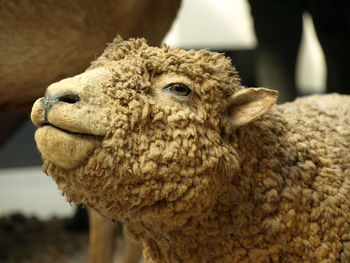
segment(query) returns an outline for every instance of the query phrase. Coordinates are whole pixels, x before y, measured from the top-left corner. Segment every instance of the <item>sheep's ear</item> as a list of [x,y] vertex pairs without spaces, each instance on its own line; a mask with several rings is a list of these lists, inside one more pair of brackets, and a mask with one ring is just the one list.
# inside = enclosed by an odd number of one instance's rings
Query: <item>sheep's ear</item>
[[276,102],[278,95],[277,91],[261,88],[245,88],[232,95],[229,99],[229,101],[226,109],[226,113],[228,117],[228,122],[231,127],[235,127],[244,125],[258,118],[263,114],[269,110],[272,105]]

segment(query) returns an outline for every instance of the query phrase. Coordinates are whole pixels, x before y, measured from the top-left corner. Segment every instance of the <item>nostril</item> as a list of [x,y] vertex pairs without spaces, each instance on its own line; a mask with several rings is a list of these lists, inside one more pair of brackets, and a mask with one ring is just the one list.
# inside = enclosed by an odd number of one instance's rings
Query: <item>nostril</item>
[[79,101],[80,99],[80,97],[78,95],[74,94],[63,94],[59,96],[57,96],[57,100],[60,102],[69,103],[69,104],[73,104]]

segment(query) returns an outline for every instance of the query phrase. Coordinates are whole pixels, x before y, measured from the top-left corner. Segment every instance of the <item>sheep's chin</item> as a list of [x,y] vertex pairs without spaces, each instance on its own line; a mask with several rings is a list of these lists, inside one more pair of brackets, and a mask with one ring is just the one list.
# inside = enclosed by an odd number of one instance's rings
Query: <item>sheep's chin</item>
[[35,134],[35,139],[38,148],[42,155],[43,159],[47,160],[51,162],[59,167],[66,169],[71,169],[76,167],[82,164],[92,153],[99,143],[99,141],[96,136],[80,134],[76,134],[66,131],[60,129],[49,125],[38,128]]

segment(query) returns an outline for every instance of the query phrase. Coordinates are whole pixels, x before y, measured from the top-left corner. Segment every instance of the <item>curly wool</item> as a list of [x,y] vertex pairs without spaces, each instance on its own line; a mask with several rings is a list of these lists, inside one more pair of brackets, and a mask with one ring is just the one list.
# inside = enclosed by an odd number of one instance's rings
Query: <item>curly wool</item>
[[[300,99],[295,102],[274,107],[260,118],[244,126],[232,129],[228,135],[225,126],[225,108],[229,97],[244,88],[239,84],[239,77],[229,61],[223,55],[203,50],[198,51],[148,47],[145,41],[140,39],[125,41],[117,38],[86,72],[103,67],[112,72],[112,79],[103,84],[103,94],[99,94],[110,108],[110,125],[100,144],[82,165],[68,170],[59,167],[49,160],[45,160],[44,170],[54,178],[69,201],[83,203],[94,208],[107,217],[124,221],[130,233],[136,238],[143,239],[145,262],[335,262],[340,259],[349,263],[348,241],[350,237],[349,179],[350,113],[349,97],[337,95],[316,96]],[[162,91],[164,83],[183,81],[190,86],[194,94],[189,101],[182,101]]]
[[[349,96],[334,95],[321,96],[316,95],[279,106],[277,106],[259,120],[238,130],[237,139],[239,143],[241,162],[241,174],[235,178],[244,199],[254,201],[249,205],[254,209],[248,216],[257,215],[248,221],[247,229],[259,227],[259,234],[252,235],[249,242],[254,248],[261,247],[261,240],[265,245],[266,262],[270,260],[285,262],[335,262],[342,257],[343,262],[348,262],[349,258],[346,254],[345,244],[349,239],[350,230],[349,223],[349,198],[350,184],[349,179],[350,173],[349,166],[350,156],[346,153],[350,143],[349,119],[350,121]],[[247,254],[250,258],[249,253],[253,250],[245,249]],[[274,253],[270,251],[273,243]]]

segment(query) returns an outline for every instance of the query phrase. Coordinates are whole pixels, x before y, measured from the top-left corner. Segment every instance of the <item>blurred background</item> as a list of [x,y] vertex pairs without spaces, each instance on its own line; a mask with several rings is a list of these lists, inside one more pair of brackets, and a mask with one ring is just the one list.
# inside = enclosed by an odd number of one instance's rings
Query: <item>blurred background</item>
[[[255,24],[261,17],[259,6],[259,1],[231,0],[184,0],[171,29],[163,41],[172,47],[178,47],[186,49],[197,49],[204,48],[224,53],[231,58],[239,72],[244,86],[263,86],[267,88],[278,89],[285,85],[291,85],[294,91],[294,95],[281,90],[281,102],[292,100],[296,94],[300,96],[315,93],[321,93],[326,91],[327,76],[326,72],[325,57],[316,34],[312,16],[301,8],[298,9],[300,17],[299,34],[292,29],[291,34],[297,33],[293,40],[288,39],[290,33],[286,30],[278,31],[287,21],[281,21],[281,25],[273,19],[274,26],[269,25],[269,18],[273,18],[273,14],[263,13],[267,28],[256,27],[264,23]],[[34,215],[42,219],[46,219],[54,216],[71,216],[74,209],[60,193],[52,180],[41,172],[41,160],[34,142],[34,128],[28,118],[7,113],[0,116],[4,121],[0,121],[0,129],[2,136],[0,140],[0,215],[4,215],[19,211],[27,215]],[[284,67],[270,59],[267,63],[264,61],[266,48],[262,45],[258,46],[259,38],[263,39],[266,33],[271,36],[269,40],[273,42],[272,49],[277,52],[279,45],[289,45],[292,41],[296,41],[296,46],[300,48],[295,51],[295,60],[292,55],[286,54],[292,59],[290,71],[286,73],[292,79],[286,80],[280,77],[279,70]],[[261,2],[273,4],[274,1],[260,1]],[[285,16],[280,13],[280,19],[284,20]],[[252,18],[253,13],[256,20]],[[265,43],[267,47],[270,43]]]

